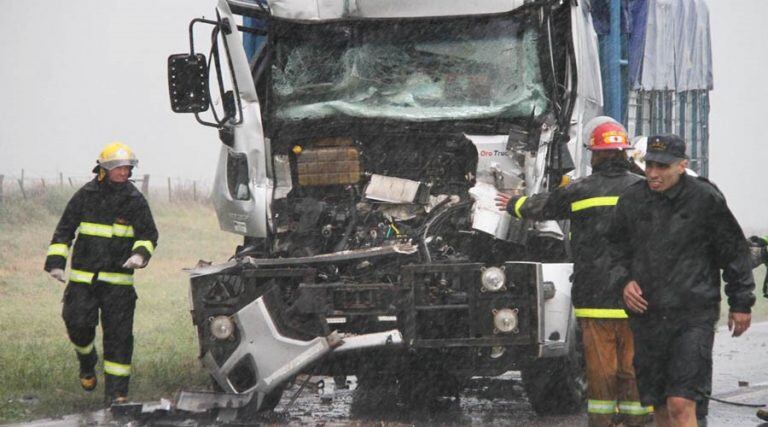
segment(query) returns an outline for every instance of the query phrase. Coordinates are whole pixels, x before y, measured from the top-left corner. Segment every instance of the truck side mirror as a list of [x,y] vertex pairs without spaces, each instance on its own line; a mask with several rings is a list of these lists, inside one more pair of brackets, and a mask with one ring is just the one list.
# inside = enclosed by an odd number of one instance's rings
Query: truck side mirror
[[210,98],[208,87],[208,69],[205,55],[182,53],[168,56],[168,73],[169,91],[172,110],[177,113],[200,113],[205,111],[209,108]]

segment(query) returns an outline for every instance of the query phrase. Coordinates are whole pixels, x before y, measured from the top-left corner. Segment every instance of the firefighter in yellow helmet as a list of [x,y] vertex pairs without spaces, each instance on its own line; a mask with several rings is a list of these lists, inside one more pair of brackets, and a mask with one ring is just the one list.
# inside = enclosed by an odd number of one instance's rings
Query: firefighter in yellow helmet
[[98,356],[94,339],[100,315],[102,323],[105,395],[108,402],[119,403],[126,401],[130,376],[133,347],[133,319],[136,297],[133,274],[134,269],[145,267],[157,246],[158,234],[147,200],[128,179],[139,162],[132,150],[122,143],[115,142],[106,146],[101,152],[93,171],[97,176],[78,190],[68,203],[51,240],[44,268],[58,281],[65,282],[66,261],[71,257],[71,268],[64,293],[62,314],[67,330],[80,364],[80,385],[89,392],[97,387],[96,366]]

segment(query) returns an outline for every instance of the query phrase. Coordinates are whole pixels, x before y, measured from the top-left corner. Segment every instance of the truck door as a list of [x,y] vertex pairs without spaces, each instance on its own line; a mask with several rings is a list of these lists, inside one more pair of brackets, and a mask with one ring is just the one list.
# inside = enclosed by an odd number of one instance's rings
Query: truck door
[[[216,20],[197,18],[190,23],[190,52],[171,55],[168,59],[169,93],[173,111],[179,113],[193,113],[199,123],[218,129],[221,146],[211,198],[216,209],[221,229],[253,238],[265,238],[268,233],[268,206],[272,191],[272,186],[267,169],[269,153],[262,126],[260,105],[243,42],[242,32],[267,34],[261,30],[240,25],[239,18],[232,13],[227,0],[218,0],[216,8]],[[210,51],[208,57],[196,51],[205,39],[210,39]],[[210,36],[197,37],[202,29],[210,28]]]
[[223,124],[220,133],[222,142],[212,194],[212,200],[216,209],[221,229],[246,236],[261,238],[267,237],[267,211],[272,189],[267,173],[268,150],[263,131],[260,106],[240,30],[226,0],[219,0],[217,5],[218,21],[229,22],[230,31],[220,31],[220,42],[224,49],[222,57],[226,57],[226,63],[231,69],[229,73],[221,71],[231,79],[230,92],[222,94],[222,101],[237,109],[235,116]]

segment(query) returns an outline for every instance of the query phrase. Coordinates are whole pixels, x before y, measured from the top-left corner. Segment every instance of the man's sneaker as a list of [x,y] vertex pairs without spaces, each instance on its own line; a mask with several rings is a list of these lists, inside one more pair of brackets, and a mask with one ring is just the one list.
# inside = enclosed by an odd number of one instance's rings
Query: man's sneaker
[[759,409],[756,414],[757,417],[762,420],[767,421],[768,421],[768,410],[764,409]]
[[93,391],[97,386],[97,378],[95,373],[81,373],[79,378],[81,387],[86,391]]

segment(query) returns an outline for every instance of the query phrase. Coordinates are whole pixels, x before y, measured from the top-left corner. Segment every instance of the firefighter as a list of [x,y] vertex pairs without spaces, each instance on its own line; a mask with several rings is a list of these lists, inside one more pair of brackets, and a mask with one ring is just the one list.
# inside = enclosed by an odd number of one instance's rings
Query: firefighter
[[132,150],[122,143],[116,142],[108,145],[101,151],[94,172],[97,176],[78,190],[68,203],[54,233],[48,251],[44,269],[56,280],[64,282],[67,259],[71,253],[71,267],[68,283],[64,292],[62,317],[79,362],[79,380],[83,390],[92,391],[97,387],[96,366],[98,356],[94,340],[100,313],[102,322],[105,389],[106,403],[124,403],[127,399],[133,348],[133,320],[136,296],[133,271],[146,266],[157,245],[158,233],[146,199],[128,179],[138,162]]
[[591,162],[593,171],[590,176],[550,192],[526,197],[509,197],[501,194],[497,199],[497,205],[516,217],[536,220],[557,219],[570,219],[572,226],[572,242],[574,261],[572,299],[582,332],[588,383],[588,414],[590,426],[607,426],[623,421],[626,426],[644,425],[649,409],[641,406],[637,393],[634,370],[632,366],[633,343],[630,329],[620,296],[610,280],[611,256],[605,234],[620,193],[631,184],[642,181],[642,177],[629,171],[631,166],[625,151],[631,148],[625,128],[610,117],[596,117],[585,126],[585,139],[592,154]]
[[636,350],[634,361],[642,403],[656,407],[655,417],[658,425],[696,426],[696,403],[711,393],[710,386],[713,341],[720,304],[720,269],[726,283],[725,290],[730,308],[727,324],[737,338],[749,328],[751,320],[751,308],[755,301],[754,284],[747,241],[720,191],[706,179],[686,174],[687,159],[684,140],[677,135],[658,135],[649,138],[646,160],[646,181],[633,184],[621,194],[609,235],[615,257],[613,271],[629,312]]

